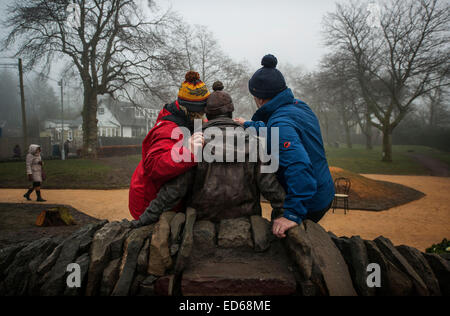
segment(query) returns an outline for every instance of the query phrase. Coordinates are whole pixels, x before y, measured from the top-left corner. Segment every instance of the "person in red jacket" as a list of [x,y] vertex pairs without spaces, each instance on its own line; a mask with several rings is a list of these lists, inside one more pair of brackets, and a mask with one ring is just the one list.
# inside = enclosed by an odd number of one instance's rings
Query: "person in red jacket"
[[[142,159],[132,177],[129,192],[129,210],[134,219],[138,219],[158,193],[161,187],[170,180],[188,171],[196,165],[193,152],[196,146],[203,146],[204,142],[202,133],[196,133],[190,136],[187,148],[183,146],[175,150],[174,146],[180,144],[183,140],[184,136],[180,128],[187,128],[192,134],[194,126],[194,119],[203,119],[207,99],[210,94],[206,85],[201,81],[199,73],[190,71],[186,75],[185,80],[182,84],[178,94],[178,98],[175,102],[165,105],[158,117],[156,124],[144,139],[142,149]],[[171,138],[174,134],[180,136],[175,139]],[[181,159],[187,156],[191,159]]]

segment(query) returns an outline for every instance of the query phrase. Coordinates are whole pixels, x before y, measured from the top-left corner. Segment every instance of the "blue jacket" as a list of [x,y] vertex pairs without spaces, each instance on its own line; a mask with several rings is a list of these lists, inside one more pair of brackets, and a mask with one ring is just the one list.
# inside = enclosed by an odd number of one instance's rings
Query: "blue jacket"
[[[306,103],[295,99],[291,90],[287,89],[256,111],[251,121],[245,123],[244,128],[253,127],[257,129],[268,126],[268,139],[270,140],[270,129],[274,127],[279,128],[279,155],[275,152],[270,154],[279,159],[279,168],[276,175],[287,193],[284,205],[284,217],[300,224],[307,214],[327,208],[334,198],[334,185],[325,154],[321,132],[317,117]],[[266,144],[270,152],[270,141]]]

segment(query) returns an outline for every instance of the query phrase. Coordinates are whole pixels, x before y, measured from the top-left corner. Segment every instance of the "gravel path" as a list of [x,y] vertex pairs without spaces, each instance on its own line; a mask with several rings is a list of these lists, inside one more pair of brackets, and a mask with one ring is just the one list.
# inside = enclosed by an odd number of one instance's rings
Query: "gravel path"
[[[349,236],[358,235],[366,239],[373,239],[381,235],[391,239],[396,245],[405,244],[424,250],[433,244],[441,242],[443,238],[450,238],[450,178],[415,176],[400,176],[368,175],[369,178],[397,183],[409,186],[426,194],[427,196],[417,201],[382,212],[350,211],[349,215],[344,215],[341,209],[334,214],[330,211],[321,223],[326,229],[332,231],[339,236]],[[51,204],[64,204],[69,205],[93,217],[111,220],[131,219],[128,210],[128,190],[99,191],[93,190],[43,190],[43,195]],[[22,196],[26,190],[8,189],[0,189],[0,202],[19,203],[36,203],[34,202],[25,202]],[[270,206],[263,204],[266,214]]]
[[449,167],[446,163],[434,158],[428,156],[423,154],[410,154],[410,158],[411,157],[424,166],[424,167],[430,171],[431,176],[442,177],[450,177],[450,174]]
[[450,178],[446,178],[419,176],[399,176],[365,175],[373,179],[393,182],[409,186],[426,194],[424,198],[414,202],[379,213],[355,211],[350,211],[350,214],[344,215],[342,210],[337,210],[335,214],[331,212],[325,217],[321,223],[327,230],[332,231],[339,236],[348,236],[359,235],[363,238],[371,240],[381,235],[391,239],[395,245],[404,244],[415,247],[423,251],[434,243],[439,243],[445,238],[450,238]]

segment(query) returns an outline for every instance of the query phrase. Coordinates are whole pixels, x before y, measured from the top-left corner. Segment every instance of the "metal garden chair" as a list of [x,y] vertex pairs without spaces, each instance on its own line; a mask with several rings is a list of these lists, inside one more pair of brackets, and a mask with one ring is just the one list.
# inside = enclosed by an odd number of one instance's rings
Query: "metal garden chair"
[[351,183],[350,179],[346,178],[337,178],[334,183],[335,187],[335,195],[333,203],[333,213],[335,213],[335,210],[340,207],[338,207],[339,201],[343,201],[343,206],[345,215],[349,210],[349,194],[351,187]]

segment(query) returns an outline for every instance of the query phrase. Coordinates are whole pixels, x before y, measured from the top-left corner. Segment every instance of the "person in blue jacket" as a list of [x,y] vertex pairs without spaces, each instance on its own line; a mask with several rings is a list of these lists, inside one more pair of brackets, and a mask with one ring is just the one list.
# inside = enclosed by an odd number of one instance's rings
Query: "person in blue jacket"
[[[278,61],[274,55],[266,55],[262,61],[263,67],[257,71],[249,81],[249,89],[254,98],[258,108],[251,121],[246,121],[241,118],[234,119],[246,128],[253,127],[258,131],[260,127],[267,127],[269,140],[271,128],[279,128],[279,154],[271,152],[271,155],[277,157],[279,161],[279,168],[277,172],[278,179],[286,191],[286,198],[284,204],[284,214],[273,221],[273,234],[280,238],[286,237],[286,232],[307,219],[319,222],[330,208],[335,194],[333,181],[326,158],[319,122],[316,116],[307,104],[295,98],[291,90],[287,86],[282,73],[276,69]],[[270,141],[267,141],[268,147],[270,147]]]

